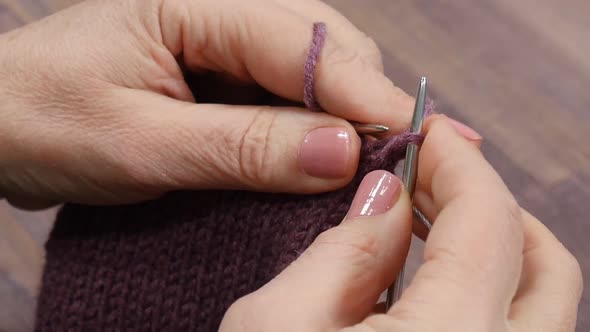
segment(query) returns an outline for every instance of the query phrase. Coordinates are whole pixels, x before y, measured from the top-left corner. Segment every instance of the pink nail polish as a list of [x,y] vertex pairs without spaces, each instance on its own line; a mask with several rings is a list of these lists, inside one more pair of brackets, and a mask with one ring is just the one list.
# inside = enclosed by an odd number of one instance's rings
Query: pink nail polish
[[482,140],[482,136],[473,129],[466,125],[460,122],[449,117],[446,117],[447,120],[457,131],[459,133],[467,139],[469,140],[476,141],[480,141]]
[[350,136],[346,128],[318,128],[309,132],[305,137],[301,146],[299,158],[302,167],[305,173],[311,176],[323,178],[340,178],[346,176],[350,157],[351,143]]
[[398,200],[401,190],[401,181],[394,175],[386,171],[378,170],[367,174],[362,181],[357,191],[347,215],[347,219],[363,216],[367,216],[378,215],[384,213],[393,207]]

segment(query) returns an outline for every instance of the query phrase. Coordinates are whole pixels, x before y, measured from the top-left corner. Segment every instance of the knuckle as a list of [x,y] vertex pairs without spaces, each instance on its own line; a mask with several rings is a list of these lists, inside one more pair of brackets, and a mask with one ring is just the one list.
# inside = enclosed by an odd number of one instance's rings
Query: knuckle
[[567,284],[571,285],[572,295],[577,298],[581,294],[583,287],[583,276],[580,264],[576,257],[564,248],[562,254],[561,263],[563,267],[563,270],[567,277]]
[[355,66],[359,65],[364,66],[365,64],[365,59],[358,50],[353,49],[345,47],[325,47],[326,57],[326,62],[329,67],[350,66],[352,65]]
[[325,47],[326,56],[325,57],[327,65],[331,67],[352,66],[356,66],[366,68],[376,68],[382,71],[383,65],[381,53],[376,43],[372,38],[365,37],[360,47],[343,47],[341,46]]
[[366,48],[370,53],[375,54],[380,56],[380,51],[378,46],[374,39],[368,36],[365,36],[366,46]]
[[522,210],[516,199],[510,195],[506,200],[505,210],[506,212],[506,221],[507,225],[506,226],[510,229],[512,234],[520,234],[523,232],[522,219]]
[[372,265],[378,258],[380,254],[380,242],[377,236],[371,232],[355,229],[346,225],[342,225],[333,228],[319,235],[314,242],[310,249],[320,251],[331,258],[337,257],[342,258],[361,266]]
[[367,57],[371,63],[375,65],[379,70],[383,70],[383,61],[381,52],[378,46],[378,45],[373,38],[367,36],[365,40],[366,40],[366,46],[365,48],[367,53]]
[[[499,214],[499,218],[495,218],[493,217],[489,219],[489,223],[497,223],[496,229],[497,231],[496,236],[503,238],[506,243],[510,243],[517,245],[521,248],[525,246],[525,229],[522,209],[517,200],[507,191],[503,195],[499,196],[495,203],[493,201],[491,211],[496,210]],[[481,196],[480,200],[491,199],[489,196]]]
[[511,196],[506,199],[506,209],[508,217],[513,223],[522,219],[522,211],[520,206],[517,201],[514,197]]
[[263,185],[267,184],[271,181],[273,168],[271,137],[276,116],[275,112],[265,108],[261,108],[256,110],[252,118],[243,128],[239,140],[237,149],[238,155],[237,161],[239,172],[239,176],[252,184]]
[[[441,285],[450,290],[455,290],[460,294],[465,294],[464,290],[469,287],[473,292],[482,290],[478,285],[483,276],[486,272],[481,267],[480,263],[466,258],[455,250],[440,245],[436,247],[431,246],[425,250],[425,262],[423,265],[421,277],[422,281],[436,283]],[[465,279],[467,275],[473,277]],[[468,286],[467,283],[472,283]]]
[[460,281],[457,277],[457,275],[466,274],[472,274],[478,270],[478,266],[469,261],[462,259],[460,255],[455,251],[445,247],[441,246],[426,252],[425,261],[436,267],[435,271],[440,271],[440,275],[433,275],[434,278],[442,277],[442,278],[457,284],[457,286],[461,286]]

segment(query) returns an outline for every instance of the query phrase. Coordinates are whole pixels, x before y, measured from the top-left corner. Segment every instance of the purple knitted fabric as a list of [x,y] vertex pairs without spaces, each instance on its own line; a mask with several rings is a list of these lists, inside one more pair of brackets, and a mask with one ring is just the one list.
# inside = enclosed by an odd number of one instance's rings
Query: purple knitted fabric
[[[312,195],[234,191],[187,191],[171,193],[160,199],[136,205],[101,207],[68,204],[60,211],[54,228],[46,245],[47,259],[39,301],[36,326],[38,331],[92,331],[115,330],[168,331],[216,331],[227,308],[237,299],[257,289],[274,277],[303,252],[320,233],[340,223],[347,212],[360,181],[369,172],[376,169],[393,170],[397,162],[404,157],[406,145],[411,141],[419,141],[420,137],[406,133],[389,139],[377,140],[363,139],[360,162],[357,174],[349,185],[337,191]],[[314,65],[306,69],[306,73],[312,72],[321,46],[315,52]],[[316,104],[312,93],[306,103]]]
[[100,207],[67,205],[59,213],[55,227],[46,246],[47,259],[37,313],[37,330],[44,331],[129,329],[134,330],[198,331],[216,331],[228,306],[240,297],[257,289],[275,276],[309,246],[318,234],[340,223],[347,211],[363,175],[375,169],[393,170],[396,164],[404,155],[406,141],[395,139],[363,142],[359,171],[351,184],[337,191],[314,195],[301,195],[224,191],[177,192],[152,202],[130,206]]

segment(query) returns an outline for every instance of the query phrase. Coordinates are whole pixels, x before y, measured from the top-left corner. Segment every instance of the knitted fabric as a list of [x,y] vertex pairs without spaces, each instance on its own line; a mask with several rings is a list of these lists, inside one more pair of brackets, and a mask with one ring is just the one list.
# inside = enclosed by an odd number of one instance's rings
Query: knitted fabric
[[419,142],[422,137],[407,133],[381,140],[363,139],[358,170],[352,182],[342,189],[331,192],[311,195],[238,191],[187,191],[171,193],[157,200],[135,205],[100,207],[66,204],[58,215],[55,226],[46,245],[47,259],[39,301],[36,322],[38,331],[92,331],[115,330],[168,331],[216,331],[227,308],[237,299],[259,288],[273,278],[304,251],[320,233],[340,223],[346,214],[358,186],[365,175],[375,169],[394,170],[396,163],[404,157],[406,145],[410,142]]
[[275,276],[307,248],[318,234],[340,223],[347,211],[362,177],[373,169],[394,169],[396,162],[404,157],[404,142],[393,139],[363,143],[360,167],[353,181],[345,188],[332,192],[314,195],[301,195],[224,191],[178,192],[151,202],[130,206],[102,207],[67,205],[60,211],[56,224],[46,245],[47,259],[37,313],[37,327],[39,331],[91,330],[110,330],[115,329],[173,331],[216,331],[226,309],[237,299],[257,289]]

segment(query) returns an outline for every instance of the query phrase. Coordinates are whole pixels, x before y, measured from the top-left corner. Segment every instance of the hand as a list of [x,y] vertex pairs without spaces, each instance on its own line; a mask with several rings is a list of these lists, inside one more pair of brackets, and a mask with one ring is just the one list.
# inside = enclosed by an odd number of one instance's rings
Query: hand
[[[356,172],[360,142],[347,120],[390,125],[392,132],[400,132],[409,122],[413,101],[383,75],[380,54],[374,43],[334,10],[319,1],[163,0],[113,0],[85,2],[33,24],[0,37],[0,194],[16,205],[27,207],[43,206],[64,201],[101,204],[131,202],[155,197],[170,190],[224,188],[307,193],[332,190],[347,184]],[[326,22],[329,33],[316,70],[315,94],[327,114],[312,113],[297,107],[265,107],[198,103],[208,87],[233,82],[232,89],[242,88],[249,92],[256,85],[292,101],[301,101],[303,93],[303,65],[312,35],[312,23],[320,20]],[[184,79],[187,72],[202,74],[197,83],[202,89],[192,94]]]
[[421,150],[419,174],[422,194],[431,198],[433,204],[427,212],[434,225],[425,245],[424,262],[399,301],[386,313],[372,313],[381,292],[394,281],[407,251],[411,232],[411,215],[409,198],[396,177],[384,171],[371,172],[361,184],[347,217],[340,225],[325,232],[291,265],[261,289],[237,301],[226,313],[220,331],[345,331],[349,332],[472,331],[535,331],[558,332],[574,331],[578,304],[582,288],[581,272],[577,261],[541,223],[518,205],[498,175],[485,160],[476,146],[463,138],[445,121],[439,118],[428,123],[428,134]]

